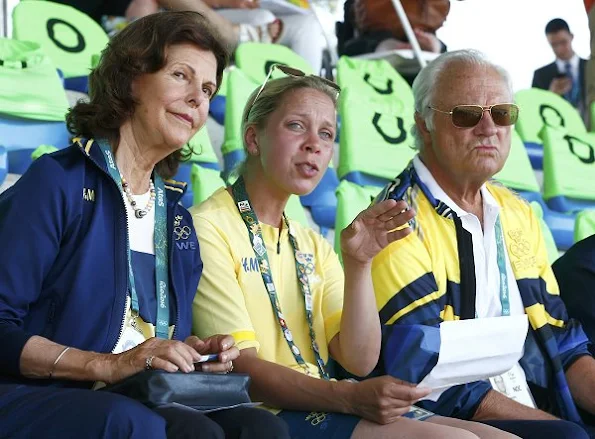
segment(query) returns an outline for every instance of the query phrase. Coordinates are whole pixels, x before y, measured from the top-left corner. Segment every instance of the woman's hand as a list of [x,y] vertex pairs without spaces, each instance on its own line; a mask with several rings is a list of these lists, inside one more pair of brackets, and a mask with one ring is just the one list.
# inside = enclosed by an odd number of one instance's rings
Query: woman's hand
[[237,359],[240,354],[239,350],[235,345],[235,341],[231,335],[215,335],[202,340],[195,336],[188,337],[185,342],[200,354],[219,354],[219,362],[199,363],[202,372],[228,373],[232,371],[233,367],[233,360]]
[[341,232],[341,248],[344,260],[347,258],[366,265],[384,248],[389,244],[408,235],[411,231],[410,227],[400,228],[416,215],[413,209],[405,210],[409,207],[405,201],[386,200],[362,211],[347,228]]
[[414,31],[415,35],[422,50],[437,53],[441,52],[442,45],[439,39],[433,34],[420,29],[415,28]]
[[200,359],[200,354],[188,344],[180,341],[169,340],[153,337],[136,346],[136,347],[116,355],[110,355],[108,362],[108,376],[105,381],[109,383],[114,383],[140,372],[146,368],[148,358],[152,369],[159,369],[171,372],[181,371],[186,372],[190,372],[195,370],[194,363]]

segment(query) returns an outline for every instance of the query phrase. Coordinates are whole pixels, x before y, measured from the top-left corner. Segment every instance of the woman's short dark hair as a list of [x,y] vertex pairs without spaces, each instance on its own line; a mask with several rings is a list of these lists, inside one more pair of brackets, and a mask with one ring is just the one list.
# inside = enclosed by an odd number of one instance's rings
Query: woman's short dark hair
[[[187,43],[193,44],[202,49],[213,53],[217,62],[216,80],[218,90],[221,84],[223,72],[229,61],[229,54],[221,39],[210,23],[199,13],[187,11],[167,11],[146,16],[131,23],[112,39],[103,51],[98,65],[89,75],[90,102],[79,102],[70,111],[67,116],[68,129],[75,135],[89,138],[94,137],[101,137],[109,139],[113,146],[119,143],[119,130],[123,123],[132,116],[136,105],[132,92],[132,82],[141,75],[157,72],[166,65],[166,51],[170,46]],[[179,162],[189,158],[179,149],[157,164],[156,171],[164,178],[170,178],[176,174]]]

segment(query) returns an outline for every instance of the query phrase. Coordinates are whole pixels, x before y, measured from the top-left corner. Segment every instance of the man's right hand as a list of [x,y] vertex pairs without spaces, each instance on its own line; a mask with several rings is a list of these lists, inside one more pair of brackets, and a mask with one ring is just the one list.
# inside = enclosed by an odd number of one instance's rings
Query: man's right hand
[[408,383],[390,376],[383,376],[372,378],[356,383],[344,383],[351,385],[348,389],[349,412],[368,420],[381,424],[387,424],[396,421],[398,417],[408,412],[411,406],[421,398],[431,393],[431,390],[426,388],[417,388],[415,384]]
[[557,77],[559,78],[554,78],[550,84],[549,90],[552,92],[557,94],[561,96],[567,93],[571,90],[572,86],[572,79],[569,77]]

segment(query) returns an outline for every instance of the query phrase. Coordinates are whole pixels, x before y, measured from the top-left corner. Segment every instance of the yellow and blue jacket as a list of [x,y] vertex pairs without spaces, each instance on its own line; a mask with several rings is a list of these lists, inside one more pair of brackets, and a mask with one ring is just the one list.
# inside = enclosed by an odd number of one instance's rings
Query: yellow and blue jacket
[[[387,373],[395,374],[396,370],[409,370],[403,378],[418,383],[436,364],[438,354],[419,345],[424,334],[437,333],[436,329],[441,322],[475,317],[475,279],[471,236],[463,229],[457,216],[446,204],[434,198],[410,164],[400,175],[379,194],[377,201],[388,199],[403,199],[418,212],[411,224],[413,233],[385,248],[374,260],[372,270],[376,299],[383,330],[383,364]],[[569,318],[565,307],[559,296],[558,286],[548,261],[546,249],[538,220],[529,205],[512,192],[494,182],[487,182],[487,188],[500,206],[500,216],[506,247],[530,325],[523,357],[520,362],[538,406],[571,421],[580,422],[580,417],[569,390],[564,371],[579,357],[589,355],[587,338],[578,322]],[[436,402],[422,401],[421,406],[442,415],[470,419],[481,401],[491,387],[487,380],[450,388]]]

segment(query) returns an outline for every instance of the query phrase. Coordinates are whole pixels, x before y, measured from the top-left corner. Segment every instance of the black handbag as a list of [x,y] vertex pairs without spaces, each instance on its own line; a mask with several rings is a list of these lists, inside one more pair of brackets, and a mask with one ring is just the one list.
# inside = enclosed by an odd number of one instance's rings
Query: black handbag
[[106,386],[102,390],[120,394],[136,400],[152,408],[170,404],[180,404],[201,411],[208,411],[245,405],[252,405],[248,392],[250,380],[249,376],[244,374],[218,374],[199,372],[192,372],[188,373],[178,372],[171,373],[161,370],[146,370],[114,384]]

